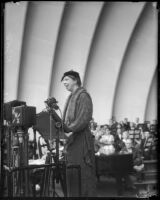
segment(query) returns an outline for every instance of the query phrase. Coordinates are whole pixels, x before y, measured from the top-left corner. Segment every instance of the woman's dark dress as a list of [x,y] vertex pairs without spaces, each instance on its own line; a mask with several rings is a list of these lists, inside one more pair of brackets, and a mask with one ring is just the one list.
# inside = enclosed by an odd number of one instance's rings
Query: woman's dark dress
[[[96,186],[95,165],[94,144],[93,137],[90,131],[89,126],[90,121],[92,118],[92,114],[93,110],[92,101],[90,96],[83,87],[79,87],[74,93],[70,95],[67,101],[65,106],[63,118],[65,123],[68,127],[73,133],[68,139],[66,147],[66,158],[67,164],[79,164],[81,168],[81,196],[96,196]],[[67,170],[67,188],[69,197],[73,197],[79,196],[78,191],[78,176],[76,170]]]

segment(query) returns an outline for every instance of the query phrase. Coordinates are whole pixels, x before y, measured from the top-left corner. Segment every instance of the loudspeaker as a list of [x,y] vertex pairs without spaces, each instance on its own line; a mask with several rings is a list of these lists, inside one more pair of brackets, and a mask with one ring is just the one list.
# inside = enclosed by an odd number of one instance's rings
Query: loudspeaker
[[36,107],[28,106],[22,105],[24,106],[17,106],[12,108],[12,125],[17,126],[23,126],[30,127],[36,124]]
[[22,105],[26,105],[26,102],[22,101],[14,100],[6,103],[4,103],[3,108],[3,114],[4,120],[11,121],[12,119],[12,107],[21,106]]

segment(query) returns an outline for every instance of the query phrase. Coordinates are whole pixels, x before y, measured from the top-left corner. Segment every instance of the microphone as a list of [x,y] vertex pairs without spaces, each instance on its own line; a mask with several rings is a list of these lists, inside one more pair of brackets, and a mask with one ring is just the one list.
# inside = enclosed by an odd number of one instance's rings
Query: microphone
[[58,101],[53,97],[48,98],[46,101],[44,101],[47,105],[48,107],[53,109],[58,110],[59,108],[58,104],[57,106]]
[[64,130],[66,133],[71,131],[63,122],[61,118],[59,116],[55,111],[56,110],[60,110],[58,104],[57,106],[58,101],[53,97],[48,98],[46,101],[44,101],[48,107],[49,109],[46,110],[51,114],[51,115],[53,119],[57,122],[58,122],[58,126],[60,129],[60,123],[62,123]]

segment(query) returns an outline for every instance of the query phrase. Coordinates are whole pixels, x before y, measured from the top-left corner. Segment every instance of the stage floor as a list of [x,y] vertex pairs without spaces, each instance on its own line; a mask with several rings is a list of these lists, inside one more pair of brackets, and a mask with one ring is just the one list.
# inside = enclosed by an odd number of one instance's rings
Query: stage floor
[[[116,180],[114,178],[103,176],[102,177],[101,175],[99,183],[97,180],[97,196],[100,197],[119,197],[118,193],[117,195]],[[128,191],[124,190],[122,195],[121,194],[121,198],[122,196],[126,197],[136,197],[136,192],[135,190],[131,191]]]
[[[97,181],[97,197],[136,197],[136,191],[124,191],[122,196],[117,195],[116,183],[115,179],[107,176],[101,176],[100,179],[100,181]],[[61,197],[63,197],[63,194],[61,188],[59,184],[56,184],[56,190],[57,194]]]
[[[123,194],[122,195],[118,195],[117,193],[116,182],[115,178],[110,177],[106,176],[100,176],[100,180],[98,181],[97,179],[97,197],[114,197],[112,198],[121,197],[133,198],[137,197],[137,190],[127,191],[129,190],[123,190]],[[56,194],[55,197],[64,197],[60,184],[55,182],[55,190]],[[4,197],[7,197],[7,191],[5,187],[4,193]],[[52,194],[50,197],[53,195],[53,191],[50,191]],[[40,197],[38,193],[36,196],[36,197]],[[30,195],[29,197],[31,197]]]

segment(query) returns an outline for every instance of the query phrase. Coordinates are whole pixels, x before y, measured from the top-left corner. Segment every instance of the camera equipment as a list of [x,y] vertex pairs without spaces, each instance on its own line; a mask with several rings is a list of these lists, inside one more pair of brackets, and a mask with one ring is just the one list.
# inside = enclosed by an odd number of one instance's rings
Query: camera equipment
[[12,119],[11,124],[15,129],[15,130],[12,136],[13,138],[16,136],[18,140],[18,145],[17,145],[19,149],[19,154],[18,156],[20,161],[18,166],[28,165],[28,128],[36,124],[36,107],[35,107],[23,105],[21,106],[13,107],[12,110]]
[[22,101],[14,100],[3,104],[3,119],[7,121],[6,125],[5,123],[5,128],[3,134],[4,132],[4,138],[6,138],[6,147],[7,155],[6,160],[7,158],[7,163],[8,167],[14,166],[13,165],[14,161],[14,154],[13,150],[15,150],[18,144],[17,140],[15,139],[17,139],[16,135],[17,137],[16,131],[16,127],[13,127],[11,123],[12,121],[12,108],[17,106],[26,105],[26,102]]
[[31,126],[36,124],[36,107],[34,107],[22,105],[22,106],[13,107],[12,110],[12,125],[15,126],[22,126],[31,127]]
[[[47,153],[46,162],[47,167],[44,165],[41,166],[43,168],[42,187],[40,191],[40,196],[46,196],[50,195],[57,196],[55,185],[55,181],[61,185],[64,196],[67,196],[67,192],[66,171],[71,168],[76,168],[80,179],[80,170],[79,166],[67,166],[64,160],[59,159],[59,150],[60,138],[64,140],[64,127],[67,133],[67,127],[61,122],[63,122],[61,118],[56,112],[56,110],[60,110],[55,99],[56,98],[48,98],[45,102],[47,108],[47,112],[42,112],[37,116],[35,107],[27,106],[25,102],[20,102],[20,104],[7,104],[5,108],[5,115],[7,112],[7,118],[9,120],[5,127],[6,131],[5,137],[8,142],[8,148],[7,152],[8,158],[8,164],[7,164],[9,176],[7,180],[8,188],[8,194],[12,196],[26,196],[31,194],[30,181],[31,181],[30,172],[29,170],[31,166],[29,166],[28,157],[28,128],[32,126],[34,133],[34,140],[36,137],[36,130],[39,131],[38,128],[42,129],[41,133],[48,132],[50,133],[44,138],[48,140],[47,145],[49,152]],[[52,142],[52,138],[55,143],[55,149],[53,149]],[[33,166],[36,170],[39,166]],[[25,170],[20,170],[24,168]],[[13,172],[16,170],[16,173]],[[51,188],[52,190],[52,195],[51,192]],[[32,194],[35,195],[35,192]],[[46,131],[46,127],[48,128]],[[54,161],[54,163],[51,162]],[[33,185],[34,188],[34,182]]]
[[[4,120],[7,120],[5,136],[7,140],[7,164],[10,170],[17,167],[28,166],[28,128],[36,124],[36,107],[28,106],[27,107],[26,102],[14,100],[14,101],[9,102],[4,104],[4,113]],[[18,187],[19,191],[20,189],[22,193],[28,194],[28,183],[29,185],[28,178],[28,172],[25,172],[25,174],[21,174],[19,173],[18,177],[18,181],[23,182],[24,178],[25,180],[25,184],[24,186],[19,188],[19,186],[15,186],[15,188]],[[13,179],[17,179],[14,176]],[[17,191],[12,191],[15,192]]]
[[4,120],[11,121],[12,119],[12,107],[21,106],[22,105],[26,105],[26,102],[22,101],[14,100],[6,103],[4,103],[3,110],[3,114]]

